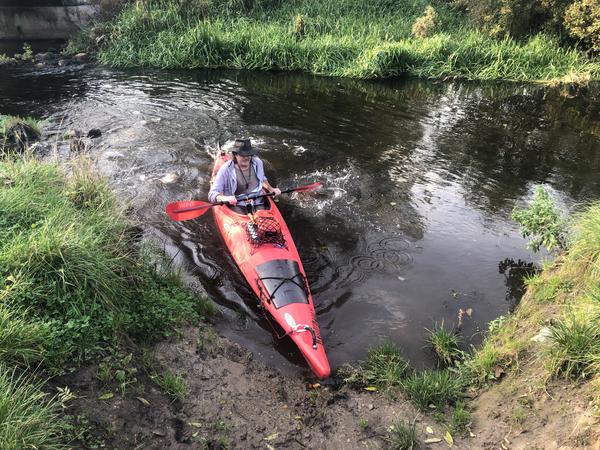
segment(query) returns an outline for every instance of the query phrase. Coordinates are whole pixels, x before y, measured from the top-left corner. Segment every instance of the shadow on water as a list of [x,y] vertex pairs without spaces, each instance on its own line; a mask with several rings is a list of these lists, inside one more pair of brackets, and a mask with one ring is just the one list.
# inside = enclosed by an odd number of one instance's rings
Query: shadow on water
[[[200,283],[221,306],[225,318],[219,322],[220,332],[250,348],[258,358],[291,373],[306,370],[291,347],[275,338],[268,323],[261,319],[253,296],[229,256],[208,213],[197,221],[170,223],[162,211],[171,200],[206,199],[213,147],[241,135],[251,137],[260,150],[271,182],[284,188],[322,181],[325,188],[315,196],[282,198],[279,204],[302,257],[315,298],[318,317],[332,367],[365,357],[369,346],[388,339],[396,343],[417,368],[435,364],[425,346],[425,329],[439,323],[460,328],[466,343],[480,343],[487,322],[513,309],[522,292],[521,272],[528,272],[539,258],[528,251],[516,225],[509,219],[512,208],[531,200],[536,184],[545,183],[564,207],[600,197],[600,114],[600,88],[592,86],[584,97],[574,97],[538,86],[506,84],[438,83],[410,80],[367,82],[295,74],[218,71],[119,71],[75,65],[37,70],[21,67],[0,71],[1,112],[40,117],[59,157],[69,157],[68,142],[61,137],[66,130],[100,128],[103,137],[89,142],[88,151],[145,227],[147,233],[154,236],[185,272],[189,283]],[[468,317],[459,316],[469,308],[473,313]]]

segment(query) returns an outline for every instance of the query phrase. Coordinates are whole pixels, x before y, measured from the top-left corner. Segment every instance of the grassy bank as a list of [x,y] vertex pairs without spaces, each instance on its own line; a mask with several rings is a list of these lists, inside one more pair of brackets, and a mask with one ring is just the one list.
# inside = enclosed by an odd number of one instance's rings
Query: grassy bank
[[[206,2],[142,1],[129,6],[110,22],[98,25],[75,39],[70,46],[70,52],[96,51],[100,63],[121,67],[193,68],[218,67],[241,69],[302,71],[316,74],[360,78],[382,78],[406,75],[430,78],[459,78],[485,80],[547,80],[580,77],[584,79],[600,77],[600,62],[587,59],[574,49],[562,48],[552,36],[539,34],[519,42],[510,38],[496,39],[476,29],[463,14],[444,3],[436,3],[434,15],[423,13],[430,2],[424,0],[367,2],[358,0],[328,1],[306,0],[294,2],[260,1],[235,3],[214,0]],[[420,17],[420,25],[413,34],[413,26]]]
[[0,398],[1,448],[52,448],[57,445],[60,427],[54,419],[55,406],[41,391],[42,385],[30,378],[30,368],[43,369],[46,374],[60,372],[109,354],[124,344],[150,344],[173,333],[178,326],[210,313],[212,306],[204,299],[194,298],[175,274],[157,268],[160,259],[150,247],[141,243],[120,209],[105,180],[94,175],[85,159],[71,162],[69,176],[58,166],[26,158],[0,160]]
[[[499,387],[491,408],[498,408],[497,417],[521,428],[528,414],[541,416],[543,411],[560,416],[565,407],[564,400],[557,400],[554,406],[553,390],[571,389],[569,403],[576,398],[593,409],[592,416],[600,411],[600,203],[592,204],[583,212],[573,215],[560,233],[552,224],[558,223],[558,217],[547,219],[555,213],[548,208],[547,199],[541,195],[529,211],[532,217],[540,218],[540,222],[523,231],[538,235],[531,245],[553,245],[558,241],[549,238],[550,234],[559,235],[565,240],[561,254],[540,272],[526,280],[528,290],[513,314],[491,322],[484,344],[470,355],[458,351],[458,338],[439,325],[429,332],[428,343],[439,358],[440,370],[413,372],[398,350],[388,344],[373,348],[358,369],[350,369],[345,375],[347,381],[368,388],[402,391],[413,403],[424,410],[447,411],[439,420],[446,422],[449,432],[462,432],[470,425],[470,414],[461,400],[465,395],[471,396],[478,390]],[[583,436],[581,424],[568,423],[563,426],[574,426],[573,436],[579,432],[578,439],[593,439],[593,434]],[[510,403],[508,417],[501,417],[500,402]],[[524,212],[519,211],[514,216],[522,216]]]
[[[490,368],[500,365],[507,371],[533,365],[539,367],[539,374],[547,379],[564,379],[580,384],[589,383],[600,386],[600,203],[596,203],[573,217],[569,228],[567,250],[540,273],[527,279],[528,290],[517,310],[491,333],[482,349],[476,354],[471,363],[483,381]],[[600,390],[596,390],[595,401],[600,402]]]

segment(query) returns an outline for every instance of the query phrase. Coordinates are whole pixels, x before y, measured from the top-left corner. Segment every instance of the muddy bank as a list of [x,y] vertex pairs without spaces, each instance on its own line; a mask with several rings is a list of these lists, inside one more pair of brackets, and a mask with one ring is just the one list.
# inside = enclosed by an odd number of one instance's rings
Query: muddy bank
[[[139,357],[129,366],[136,369],[136,381],[126,386],[123,394],[116,379],[104,384],[99,378],[99,366],[90,366],[76,374],[56,379],[53,384],[58,387],[68,386],[76,398],[67,402],[66,413],[71,416],[74,432],[73,448],[91,448],[95,446],[124,449],[252,448],[300,449],[305,448],[320,449],[382,448],[388,446],[387,434],[394,421],[415,422],[421,448],[447,448],[448,444],[442,439],[445,429],[430,415],[420,412],[404,398],[387,396],[379,392],[358,391],[340,384],[316,384],[312,381],[283,375],[253,359],[252,354],[236,344],[215,335],[211,328],[204,326],[187,328],[179,339],[162,343],[153,349],[150,367],[144,367]],[[181,400],[174,400],[162,392],[149,376],[162,371],[180,374],[185,380],[187,392]],[[457,448],[476,448],[467,440],[454,440]],[[424,442],[439,439],[437,443]]]

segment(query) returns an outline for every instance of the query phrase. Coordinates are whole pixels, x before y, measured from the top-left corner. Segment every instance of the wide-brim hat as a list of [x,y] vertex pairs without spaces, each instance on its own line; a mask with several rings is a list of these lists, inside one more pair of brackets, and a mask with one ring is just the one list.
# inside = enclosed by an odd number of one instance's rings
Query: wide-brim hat
[[257,148],[252,147],[250,139],[236,139],[232,148],[231,151],[241,156],[252,156],[257,154]]

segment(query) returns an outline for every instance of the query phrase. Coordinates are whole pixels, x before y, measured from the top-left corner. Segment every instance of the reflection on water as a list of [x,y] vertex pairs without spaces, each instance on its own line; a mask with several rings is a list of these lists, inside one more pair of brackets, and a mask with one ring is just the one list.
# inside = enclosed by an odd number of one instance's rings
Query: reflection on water
[[498,271],[505,276],[506,290],[506,295],[505,297],[508,304],[508,310],[512,313],[520,301],[525,292],[525,288],[524,279],[525,279],[533,275],[539,270],[534,263],[520,260],[517,261],[507,258],[498,264]]
[[192,283],[200,282],[221,305],[226,319],[220,325],[222,332],[252,349],[264,361],[292,372],[303,366],[288,343],[275,341],[268,322],[261,318],[255,301],[219,238],[209,213],[194,222],[170,223],[162,212],[168,201],[206,197],[214,147],[240,135],[250,136],[260,148],[271,182],[284,188],[320,180],[326,187],[314,196],[289,196],[279,203],[301,254],[313,290],[322,333],[333,366],[364,357],[369,346],[387,339],[397,343],[416,366],[433,364],[425,347],[425,329],[442,322],[457,327],[462,310],[461,331],[467,343],[478,343],[487,322],[513,308],[522,292],[518,281],[538,257],[528,251],[509,212],[532,198],[535,183],[547,183],[565,205],[600,197],[600,138],[599,89],[592,86],[585,98],[575,98],[536,86],[408,81],[363,82],[289,74],[211,71],[207,72],[116,71],[76,66],[32,72],[28,69],[12,68],[0,72],[0,95],[4,113],[43,117],[56,155],[68,157],[68,143],[61,138],[65,130],[101,128],[103,136],[91,143],[90,152],[150,234],[161,242]]

